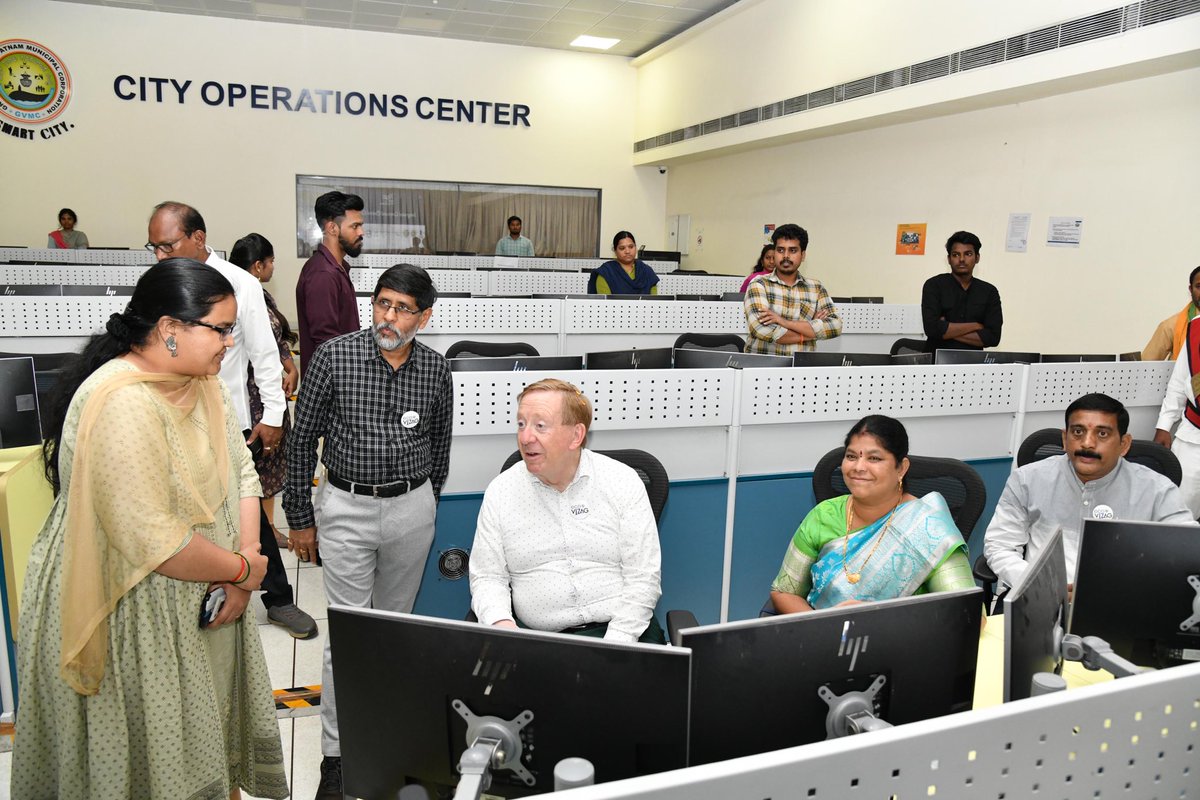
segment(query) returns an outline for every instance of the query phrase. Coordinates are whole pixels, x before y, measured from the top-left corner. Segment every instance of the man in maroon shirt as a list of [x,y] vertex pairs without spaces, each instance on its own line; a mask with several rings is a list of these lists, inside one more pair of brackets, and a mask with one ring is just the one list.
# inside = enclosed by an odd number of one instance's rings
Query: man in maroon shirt
[[302,268],[296,289],[302,370],[308,364],[317,347],[324,342],[337,336],[361,329],[355,291],[349,276],[350,267],[344,258],[359,256],[363,245],[363,200],[356,195],[332,191],[320,196],[315,203],[315,218],[322,231],[322,243]]

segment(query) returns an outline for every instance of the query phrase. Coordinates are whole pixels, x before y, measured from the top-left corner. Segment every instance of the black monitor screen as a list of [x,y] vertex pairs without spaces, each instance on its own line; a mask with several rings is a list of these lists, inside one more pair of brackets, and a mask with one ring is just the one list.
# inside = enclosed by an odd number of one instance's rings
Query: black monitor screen
[[875,703],[875,715],[893,725],[969,710],[972,706],[983,597],[978,588],[682,630],[680,640],[692,653],[692,694],[689,765],[697,765],[825,740],[828,705],[818,694],[824,688],[836,695],[867,690],[881,677],[885,680]]
[[603,369],[672,369],[672,348],[653,348],[587,353],[585,357],[586,368],[590,370]]
[[488,372],[511,371],[566,371],[583,369],[583,356],[532,356],[476,357],[454,358],[447,360],[453,372]]
[[6,448],[40,444],[42,440],[34,365],[33,358],[18,357],[14,358],[0,358],[0,448]]
[[1004,601],[1005,651],[1003,702],[1030,697],[1032,680],[1035,674],[1045,672],[1062,674],[1061,638],[1066,629],[1068,607],[1066,566],[1061,530],[1055,533],[1048,544],[1026,571],[1019,585],[1006,595]]
[[675,300],[674,295],[658,294],[637,295],[633,294],[610,294],[604,296],[610,300]]
[[949,349],[938,349],[935,354],[934,364],[943,365],[962,365],[1004,363],[1039,363],[1041,359],[1040,353]]
[[1140,666],[1161,667],[1200,661],[1200,539],[1200,529],[1192,525],[1085,519],[1080,547],[1069,632],[1082,637],[1095,636],[1107,641],[1116,654]]
[[794,365],[798,367],[864,366],[870,366],[891,365],[895,363],[890,355],[885,353],[854,353],[832,352],[803,351],[794,353],[793,358]]
[[790,367],[792,363],[790,356],[778,356],[762,354],[754,354],[732,351],[709,350],[684,347],[675,349],[674,354],[674,365],[675,369],[688,368],[719,368],[726,367],[738,369],[774,367]]
[[933,363],[933,354],[929,353],[906,353],[904,354],[898,354],[891,356],[892,363],[898,365],[927,365]]
[[456,764],[467,745],[467,723],[454,705],[461,704],[470,714],[512,720],[527,712],[533,717],[520,732],[522,751],[518,762],[534,781],[532,785],[511,770],[495,770],[488,794],[515,797],[552,791],[555,763],[572,755],[592,761],[598,783],[685,767],[690,655],[686,650],[656,645],[615,643],[588,637],[503,629],[472,623],[334,606],[329,614],[346,794],[371,800],[395,799],[407,776],[443,786],[457,784]]

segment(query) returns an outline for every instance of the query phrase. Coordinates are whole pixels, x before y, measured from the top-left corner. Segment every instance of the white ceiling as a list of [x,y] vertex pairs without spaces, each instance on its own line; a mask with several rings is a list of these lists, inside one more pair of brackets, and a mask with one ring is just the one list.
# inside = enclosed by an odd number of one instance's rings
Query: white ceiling
[[639,55],[734,3],[738,0],[66,0],[96,5],[157,11],[417,35],[571,50],[570,42],[581,34],[622,40],[606,53],[625,57]]

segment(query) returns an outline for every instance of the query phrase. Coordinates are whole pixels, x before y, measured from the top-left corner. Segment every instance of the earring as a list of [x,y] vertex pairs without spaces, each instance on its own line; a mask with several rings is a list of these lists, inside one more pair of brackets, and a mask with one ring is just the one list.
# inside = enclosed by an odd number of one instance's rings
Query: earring
[[178,349],[176,337],[174,335],[170,335],[166,338],[164,343],[172,358],[178,357]]

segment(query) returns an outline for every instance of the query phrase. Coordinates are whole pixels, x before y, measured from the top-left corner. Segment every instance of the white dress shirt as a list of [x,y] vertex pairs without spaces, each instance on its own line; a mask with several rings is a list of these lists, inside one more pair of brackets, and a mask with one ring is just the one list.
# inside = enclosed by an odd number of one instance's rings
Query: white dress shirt
[[209,247],[209,255],[205,263],[220,272],[233,286],[238,309],[234,334],[234,344],[226,353],[219,374],[229,390],[241,430],[252,428],[247,381],[249,364],[254,366],[256,384],[259,388],[264,410],[261,422],[277,428],[282,425],[287,402],[282,387],[283,368],[260,282],[246,271],[216,256]]
[[597,622],[609,622],[605,639],[634,642],[645,631],[661,594],[660,551],[657,529],[644,485],[633,468],[584,448],[574,480],[563,493],[543,483],[520,462],[494,479],[486,489],[470,559],[470,585],[473,609],[482,624],[517,618],[532,629],[554,631]]
[[1170,432],[1175,425],[1179,423],[1175,436],[1183,441],[1200,445],[1200,429],[1185,419],[1183,413],[1189,398],[1194,402],[1195,395],[1191,390],[1191,376],[1186,350],[1176,360],[1156,424],[1156,428]]
[[1015,586],[1058,528],[1062,527],[1068,582],[1074,581],[1082,525],[1085,518],[1150,521],[1186,524],[1195,522],[1178,489],[1169,479],[1149,468],[1121,458],[1112,472],[1102,478],[1083,483],[1077,476],[1067,454],[1062,454],[1024,465],[1010,475],[985,534],[984,554],[990,567],[1006,585]]

